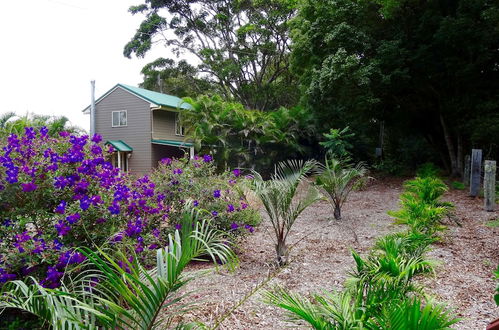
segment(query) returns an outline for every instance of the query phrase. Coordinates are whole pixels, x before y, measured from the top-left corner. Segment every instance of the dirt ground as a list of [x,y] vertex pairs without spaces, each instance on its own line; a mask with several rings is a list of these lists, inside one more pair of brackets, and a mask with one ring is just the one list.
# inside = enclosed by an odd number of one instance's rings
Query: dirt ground
[[[287,267],[277,272],[274,264],[275,254],[268,221],[264,220],[251,236],[246,237],[239,245],[240,266],[232,274],[226,271],[212,272],[191,282],[186,290],[196,290],[190,298],[198,302],[198,308],[186,316],[185,320],[198,320],[212,327],[225,314],[229,315],[220,325],[220,329],[281,329],[290,327],[282,310],[262,303],[261,290],[251,296],[252,291],[259,287],[268,288],[278,284],[302,294],[319,293],[324,290],[341,290],[349,271],[355,266],[349,250],[354,249],[362,255],[368,252],[377,237],[403,230],[401,226],[393,224],[386,211],[397,209],[399,196],[402,191],[402,179],[382,179],[374,181],[362,191],[353,192],[344,206],[341,222],[331,221],[332,210],[328,202],[322,201],[305,210],[294,225],[288,243],[298,242],[291,251],[291,262]],[[454,309],[462,320],[455,325],[455,329],[484,329],[487,323],[499,316],[499,307],[495,306],[493,298],[496,283],[492,272],[499,263],[499,228],[486,227],[484,223],[499,216],[499,212],[484,212],[482,206],[483,200],[468,198],[466,191],[452,190],[444,198],[456,204],[456,215],[462,226],[450,225],[443,241],[434,245],[429,257],[440,262],[434,277],[427,277],[422,280],[427,288],[427,292]],[[354,231],[358,238],[358,243],[354,239]],[[273,278],[267,282],[270,273]],[[304,325],[296,328],[308,328]]]

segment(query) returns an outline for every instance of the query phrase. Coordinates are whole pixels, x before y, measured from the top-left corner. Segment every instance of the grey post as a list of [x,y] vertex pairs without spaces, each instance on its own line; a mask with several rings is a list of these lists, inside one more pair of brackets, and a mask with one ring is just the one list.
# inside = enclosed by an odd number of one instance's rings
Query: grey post
[[481,174],[482,153],[482,149],[472,149],[471,163],[470,186],[470,196],[474,197],[478,196],[480,190]]
[[465,157],[464,164],[463,183],[465,186],[469,186],[470,182],[470,171],[471,163],[470,165],[471,159],[470,155],[466,155]]
[[495,202],[496,194],[495,196],[496,173],[496,161],[489,160],[485,160],[484,165],[484,204],[485,210],[489,212],[494,211],[495,207]]

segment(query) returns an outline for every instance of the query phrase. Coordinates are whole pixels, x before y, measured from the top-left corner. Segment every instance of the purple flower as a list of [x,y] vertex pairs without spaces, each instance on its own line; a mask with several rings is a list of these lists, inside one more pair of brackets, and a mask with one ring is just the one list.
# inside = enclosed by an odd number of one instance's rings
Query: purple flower
[[67,234],[70,230],[72,228],[68,226],[63,220],[59,220],[59,221],[55,226],[55,227],[57,231],[59,236],[63,236]]
[[240,227],[239,226],[237,223],[233,222],[231,224],[231,230],[236,230]]
[[32,183],[23,183],[21,184],[23,192],[29,192],[33,191],[37,189],[37,185],[36,184],[31,182]]
[[239,169],[235,169],[234,168],[233,173],[235,177],[239,177],[241,175],[241,171]]
[[31,239],[31,236],[27,234],[27,231],[25,231],[21,234],[17,234],[15,237],[17,242],[22,243],[27,241]]
[[102,140],[102,136],[98,134],[94,134],[91,140],[92,142],[96,143],[100,143]]
[[213,160],[212,156],[207,154],[208,155],[204,155],[203,157],[203,161],[206,163],[208,163],[212,161]]
[[228,204],[227,207],[227,212],[234,212],[235,209],[233,204]]
[[86,196],[85,196],[81,199],[80,200],[80,207],[83,211],[88,210],[89,206],[90,208],[91,203],[90,199]]
[[178,168],[173,170],[173,174],[182,174],[183,173],[182,169]]
[[48,132],[48,128],[46,126],[42,126],[44,127],[41,127],[40,132],[41,136],[43,137],[47,136]]
[[55,213],[61,214],[64,214],[65,212],[66,205],[66,201],[64,200],[62,201],[61,201],[57,207],[56,206]]
[[177,230],[181,230],[182,227],[181,224],[175,224],[175,229]]
[[165,158],[161,159],[161,163],[166,165],[170,165],[172,163],[172,159],[167,157],[168,158]]
[[96,219],[95,223],[98,224],[105,223],[107,220],[104,218],[99,218],[97,219]]
[[77,222],[78,222],[78,219],[79,221],[81,217],[79,213],[75,213],[73,214],[72,214],[66,217],[66,221],[67,220],[69,224],[73,224]]
[[118,204],[117,203],[113,203],[112,205],[108,207],[108,211],[109,210],[111,214],[119,214],[120,212],[120,208]]
[[159,249],[158,248],[158,244],[152,244],[150,245],[149,245],[148,249],[151,250]]
[[193,206],[196,207],[199,205],[199,202],[196,200],[193,201]]
[[63,131],[58,134],[62,137],[67,137],[71,134],[67,133],[69,132]]
[[254,231],[254,227],[250,225],[246,224],[245,226],[245,230],[246,229],[251,233],[255,232]]
[[213,195],[214,198],[220,198],[221,194],[221,191],[219,190],[214,190]]
[[114,242],[118,242],[122,241],[123,237],[123,233],[121,232],[119,233],[118,233],[114,236],[113,236],[111,240]]
[[246,209],[248,206],[248,204],[243,202],[241,202],[241,207],[242,209]]
[[152,231],[153,236],[157,238],[159,238],[160,234],[160,230],[158,228],[154,228]]
[[214,217],[218,216],[218,212],[216,211],[212,211],[211,213],[213,217]]
[[92,154],[97,155],[103,154],[102,153],[102,148],[100,146],[96,145],[92,145],[91,150]]

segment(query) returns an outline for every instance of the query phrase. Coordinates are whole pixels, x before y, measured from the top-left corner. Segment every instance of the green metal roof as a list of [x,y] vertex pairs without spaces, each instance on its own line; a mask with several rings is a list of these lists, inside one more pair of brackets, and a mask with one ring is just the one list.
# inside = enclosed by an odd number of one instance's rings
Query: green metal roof
[[110,144],[118,151],[125,152],[129,152],[133,151],[133,148],[126,144],[124,141],[120,140],[110,140],[105,143],[106,144]]
[[162,140],[154,139],[150,141],[152,142],[150,143],[165,145],[183,147],[192,147],[195,145],[192,143],[180,141],[168,140]]
[[168,107],[175,108],[190,109],[192,108],[190,104],[184,102],[181,98],[174,96],[153,91],[141,88],[131,86],[122,84],[116,85],[119,86],[155,104]]
[[[189,104],[184,102],[181,98],[171,95],[161,93],[137,87],[127,85],[119,83],[112,88],[107,92],[96,100],[95,102],[98,103],[118,87],[120,87],[131,93],[156,105],[161,106],[167,107],[175,109],[179,108],[182,109],[192,109],[192,106]],[[90,112],[90,105],[83,109],[84,114]]]

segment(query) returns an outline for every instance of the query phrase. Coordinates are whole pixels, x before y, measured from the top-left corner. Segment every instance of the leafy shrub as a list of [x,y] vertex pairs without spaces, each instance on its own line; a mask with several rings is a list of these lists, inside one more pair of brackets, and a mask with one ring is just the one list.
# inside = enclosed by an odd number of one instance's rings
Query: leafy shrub
[[417,178],[413,180],[407,181],[404,185],[406,191],[401,196],[401,209],[396,211],[389,211],[388,214],[396,218],[396,223],[409,225],[412,231],[416,231],[430,235],[434,235],[436,232],[444,230],[446,227],[442,225],[441,221],[444,216],[448,215],[453,206],[450,202],[442,202],[440,199],[448,189],[441,179],[429,176],[424,178]]
[[431,163],[425,163],[420,166],[416,172],[416,176],[421,178],[438,177],[441,171],[440,170],[435,164]]
[[329,133],[324,133],[323,135],[327,140],[319,143],[319,144],[325,148],[327,152],[333,155],[333,157],[341,159],[347,158],[351,155],[349,150],[353,147],[351,143],[347,141],[355,136],[355,134],[351,132],[348,126],[343,129],[335,129],[331,128]]
[[452,188],[458,190],[462,190],[466,189],[466,186],[461,182],[457,181],[453,181],[452,184]]
[[[141,258],[152,259],[155,249],[168,243],[168,233],[172,232],[170,223],[177,224],[182,207],[181,195],[167,196],[162,186],[159,190],[147,175],[137,179],[113,167],[106,159],[112,150],[100,144],[101,136],[77,136],[62,132],[59,138],[51,138],[44,127],[39,132],[27,127],[24,136],[10,135],[0,155],[0,235],[0,282],[32,275],[40,280],[41,285],[51,288],[59,286],[67,266],[72,267],[85,260],[85,256],[73,249],[78,246],[100,246],[105,243],[113,244],[113,250],[125,253],[136,252]],[[237,231],[229,226],[241,224],[236,215],[226,229]],[[205,188],[210,189],[210,173],[206,172]],[[246,222],[253,218],[249,210],[244,212]],[[244,200],[238,201],[233,208],[243,208]],[[220,215],[221,219],[231,212],[227,203],[224,215]],[[183,185],[181,189],[189,189],[189,185]],[[253,230],[249,227],[240,231]],[[170,213],[174,220],[169,221]]]
[[364,181],[367,169],[361,162],[352,167],[345,162],[336,158],[326,158],[325,165],[320,167],[318,176],[315,183],[323,192],[332,205],[334,210],[334,216],[336,220],[341,220],[341,208],[351,191],[359,187]]
[[191,261],[206,255],[215,263],[222,262],[229,266],[234,266],[237,261],[235,254],[225,243],[224,234],[211,228],[208,220],[198,221],[196,212],[183,212],[182,228],[169,235],[166,247],[154,251],[156,255],[155,268],[147,268],[139,262],[138,258],[120,252],[113,256],[102,250],[95,252],[87,248],[78,249],[87,259],[66,275],[70,278],[58,289],[47,289],[35,279],[31,277],[24,282],[19,280],[10,281],[1,288],[0,309],[14,308],[31,313],[55,329],[154,329],[160,324],[167,328],[173,317],[188,309],[181,301],[187,295],[178,291],[196,275],[184,272],[186,265]]
[[[402,233],[391,234],[377,240],[375,245],[368,256],[363,258],[354,251],[352,253],[357,266],[351,273],[345,284],[345,291],[338,293],[327,292],[321,295],[313,295],[313,301],[279,287],[264,294],[266,303],[278,306],[288,311],[288,315],[292,322],[307,321],[314,329],[446,329],[459,320],[443,306],[423,299],[422,289],[413,283],[414,276],[430,272],[434,270],[434,262],[425,258],[425,254],[429,249],[429,245],[437,240],[430,230],[412,230]],[[444,190],[439,182],[423,180],[406,184],[406,199],[429,208],[445,208],[438,206],[440,197]],[[423,212],[415,213],[408,210],[405,215],[415,223],[420,224],[426,222],[416,217],[426,216]],[[435,189],[429,189],[424,185],[420,190],[422,182],[429,184]],[[433,228],[434,224],[427,224],[418,228]]]
[[155,183],[157,191],[164,196],[164,201],[169,207],[168,215],[170,224],[178,226],[183,208],[187,203],[191,203],[193,206],[207,211],[207,216],[212,218],[212,226],[232,235],[253,231],[253,227],[260,222],[261,217],[258,211],[250,207],[246,198],[247,188],[253,176],[243,176],[241,170],[237,169],[217,174],[214,162],[210,154],[202,157],[196,156],[192,161],[188,158],[176,159],[164,158],[150,176],[151,181]]

